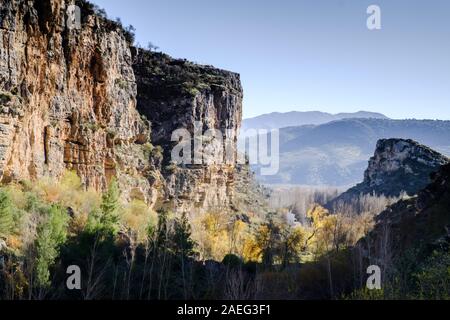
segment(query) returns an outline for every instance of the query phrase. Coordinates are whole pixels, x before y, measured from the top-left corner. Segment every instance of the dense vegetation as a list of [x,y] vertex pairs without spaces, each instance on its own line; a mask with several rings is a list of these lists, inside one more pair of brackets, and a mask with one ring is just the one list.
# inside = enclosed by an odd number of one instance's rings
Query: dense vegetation
[[[311,206],[301,224],[289,218],[290,213],[280,209],[263,217],[216,212],[200,215],[176,215],[163,209],[158,212],[151,211],[145,203],[135,200],[129,203],[122,203],[117,183],[113,180],[104,194],[84,189],[78,177],[73,173],[67,173],[59,183],[47,178],[33,184],[24,183],[2,187],[0,191],[0,240],[0,268],[0,293],[2,299],[208,299],[264,299],[399,298],[449,298],[449,251],[435,251],[420,263],[416,263],[412,253],[402,261],[402,271],[385,284],[383,291],[363,291],[366,276],[356,261],[351,247],[373,227],[373,212],[356,215],[349,213],[331,214],[318,204]],[[82,289],[71,291],[66,288],[66,268],[71,265],[78,265],[82,271]]]

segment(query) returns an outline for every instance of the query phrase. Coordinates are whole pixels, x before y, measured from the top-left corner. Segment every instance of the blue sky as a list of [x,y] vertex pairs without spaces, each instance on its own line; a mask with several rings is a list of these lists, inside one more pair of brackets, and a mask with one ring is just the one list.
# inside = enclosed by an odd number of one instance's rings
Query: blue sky
[[[393,118],[450,119],[450,1],[444,0],[231,0],[223,1],[207,0],[93,0],[96,4],[105,9],[111,18],[120,17],[125,24],[132,24],[137,30],[137,41],[144,46],[150,41],[159,46],[160,50],[178,58],[185,58],[199,63],[212,65],[240,73],[244,88],[244,118],[275,111],[279,112],[317,110],[334,113],[364,110],[381,112]],[[366,8],[372,4],[377,4],[381,7],[382,30],[369,31],[366,26]]]

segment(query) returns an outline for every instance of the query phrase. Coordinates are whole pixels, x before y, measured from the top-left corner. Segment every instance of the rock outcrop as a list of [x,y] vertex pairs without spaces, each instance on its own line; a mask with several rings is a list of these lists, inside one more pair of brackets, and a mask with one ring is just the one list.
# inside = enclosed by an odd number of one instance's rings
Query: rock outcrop
[[118,25],[96,15],[88,10],[90,6],[82,1],[82,28],[69,28],[67,24],[69,1],[57,0],[27,1],[14,1],[0,0],[0,92],[1,97],[0,120],[0,176],[2,182],[27,179],[31,180],[44,176],[60,177],[65,169],[76,170],[86,186],[104,190],[112,176],[118,177],[126,193],[137,187],[146,198],[152,193],[150,183],[141,173],[149,165],[142,148],[149,136],[149,124],[142,120],[136,109],[136,86],[130,49],[123,30]]
[[[93,6],[83,0],[61,0],[20,1],[0,0],[0,178],[3,183],[22,180],[34,180],[44,176],[59,178],[66,169],[76,170],[86,187],[104,190],[113,176],[117,178],[124,197],[128,199],[138,198],[154,206],[172,200],[178,211],[219,206],[230,208],[234,192],[236,151],[231,162],[204,165],[174,166],[170,163],[171,135],[175,129],[185,128],[192,132],[196,121],[204,128],[220,129],[229,139],[231,148],[235,150],[242,113],[242,89],[238,74],[171,58],[166,55],[133,48],[130,43],[129,35],[119,23],[110,21],[95,11]],[[74,3],[81,8],[81,27],[68,28],[68,6]]]
[[441,167],[449,162],[448,158],[435,151],[412,140],[398,139],[383,139],[378,141],[374,156],[370,159],[368,167],[364,175],[364,181],[341,195],[327,204],[327,208],[333,208],[340,204],[350,202],[361,195],[372,194],[379,195],[383,195],[387,197],[399,197],[404,191],[410,196],[416,195],[416,193],[428,185],[431,181],[430,175],[438,171]]
[[[167,181],[166,190],[170,198],[174,200],[176,208],[200,207],[204,206],[221,210],[229,208],[233,200],[235,184],[237,152],[237,138],[242,116],[242,102],[243,94],[239,74],[217,69],[210,66],[200,66],[187,61],[174,59],[164,54],[135,49],[134,68],[138,86],[137,109],[152,123],[152,143],[163,146],[164,153],[163,174]],[[189,164],[176,167],[170,164],[172,148],[178,143],[172,141],[173,131],[185,128],[191,139],[191,157],[193,152],[195,134],[202,135],[209,130],[217,130],[222,137],[217,144],[201,141],[202,149],[210,148],[209,155],[213,155],[213,159],[208,159],[204,151],[201,163],[194,163],[192,157]],[[225,155],[226,142],[230,148],[230,157],[226,160]],[[214,155],[221,158],[215,160]]]
[[376,225],[369,234],[358,242],[356,249],[369,264],[376,264],[386,270],[394,264],[398,263],[405,254],[415,254],[416,258],[425,257],[435,250],[449,250],[450,246],[450,165],[444,165],[433,177],[433,181],[425,188],[419,192],[417,196],[410,199],[400,201],[387,209],[376,217]]

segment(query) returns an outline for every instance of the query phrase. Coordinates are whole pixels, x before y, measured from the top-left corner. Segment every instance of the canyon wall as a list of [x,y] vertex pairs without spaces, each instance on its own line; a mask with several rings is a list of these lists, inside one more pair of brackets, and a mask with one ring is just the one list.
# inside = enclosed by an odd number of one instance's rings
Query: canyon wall
[[448,158],[438,152],[411,139],[403,139],[393,138],[391,139],[382,139],[378,141],[374,155],[369,161],[368,166],[364,174],[364,180],[359,184],[351,188],[327,204],[327,208],[332,210],[346,205],[356,201],[360,195],[382,195],[388,197],[398,197],[405,193],[410,196],[414,196],[431,182],[431,174],[437,172],[441,167],[449,162]]
[[122,30],[115,24],[93,14],[83,7],[81,28],[69,28],[66,22],[69,2],[58,0],[24,1],[11,1],[1,0],[0,5],[0,93],[1,97],[0,134],[0,170],[2,182],[36,179],[43,176],[60,177],[66,169],[77,171],[86,186],[100,190],[104,189],[113,176],[118,177],[126,196],[133,190],[140,190],[141,197],[146,199],[152,195],[151,185],[142,173],[148,167],[149,161],[145,157],[141,146],[148,140],[149,126],[140,116],[136,109],[136,86],[129,45]]
[[[234,73],[207,66],[200,66],[184,60],[176,60],[164,54],[135,49],[134,68],[138,86],[137,107],[140,113],[146,116],[152,124],[152,143],[163,146],[165,150],[163,172],[167,182],[167,194],[174,200],[177,207],[194,205],[198,207],[205,206],[221,210],[230,206],[234,195],[237,151],[236,149],[238,132],[241,124],[243,95],[239,75]],[[172,141],[172,135],[176,129],[184,129],[189,133],[191,147],[193,151],[195,140],[195,134],[203,135],[210,129],[217,130],[219,138],[217,143],[200,140],[200,161],[196,164],[193,158],[194,153],[190,154],[188,164],[175,167],[170,165],[171,151],[178,141]],[[230,147],[229,158],[225,157],[226,147]],[[164,170],[166,166],[173,169]],[[209,147],[209,152],[204,151]]]
[[[212,128],[226,131],[233,151],[233,161],[236,157],[236,142],[242,114],[242,89],[238,74],[171,58],[164,54],[154,53],[132,47],[126,31],[118,24],[95,12],[95,8],[87,2],[63,0],[17,1],[0,0],[0,176],[2,183],[25,180],[33,180],[46,176],[60,178],[67,169],[77,171],[86,187],[104,190],[113,176],[118,179],[124,199],[142,199],[153,206],[168,202],[179,210],[201,209],[232,206],[236,175],[243,171],[236,168],[235,162],[176,166],[170,163],[171,135],[174,130],[184,128],[192,132],[195,122],[201,122],[203,129]],[[81,8],[81,28],[69,28],[67,9],[74,2]]]

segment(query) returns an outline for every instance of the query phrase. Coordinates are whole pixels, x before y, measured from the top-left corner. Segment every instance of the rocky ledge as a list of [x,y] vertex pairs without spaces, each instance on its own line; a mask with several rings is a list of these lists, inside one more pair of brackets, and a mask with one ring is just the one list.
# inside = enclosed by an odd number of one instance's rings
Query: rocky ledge
[[332,208],[343,204],[349,202],[363,194],[383,195],[387,197],[398,197],[404,192],[410,196],[416,195],[418,191],[426,187],[431,181],[431,174],[437,172],[441,167],[450,161],[447,157],[413,140],[397,139],[383,139],[378,141],[374,156],[369,160],[369,164],[364,176],[363,182],[350,189],[329,203],[327,207]]

